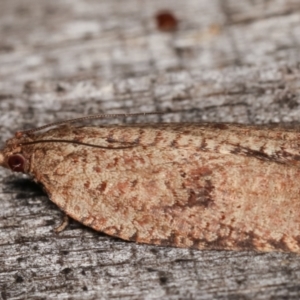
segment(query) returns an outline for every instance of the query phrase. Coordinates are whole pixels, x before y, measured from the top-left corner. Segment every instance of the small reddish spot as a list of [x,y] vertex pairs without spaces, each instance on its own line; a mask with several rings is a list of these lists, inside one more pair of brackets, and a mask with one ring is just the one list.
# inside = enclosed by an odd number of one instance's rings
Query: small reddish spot
[[9,157],[7,162],[11,170],[17,172],[22,172],[24,173],[25,158],[22,155],[18,154],[14,154],[16,155],[12,155]]
[[99,167],[95,167],[93,168],[95,172],[96,171],[98,173],[102,172],[101,171],[101,168]]
[[190,172],[190,173],[193,177],[194,178],[196,176],[200,177],[205,176],[210,176],[212,174],[212,170],[208,167],[204,166],[203,167],[195,169],[192,169]]
[[168,11],[160,11],[162,12],[158,12],[155,17],[156,19],[157,28],[161,31],[169,32],[174,31],[177,29],[178,25],[178,21],[174,14]]
[[102,182],[100,188],[101,191],[104,192],[107,186],[107,182]]
[[138,181],[136,180],[135,180],[131,182],[133,188],[134,187],[137,185]]
[[128,182],[119,182],[116,187],[121,193],[125,193],[128,187]]
[[90,186],[90,182],[88,180],[86,183],[85,181],[84,187],[88,189]]

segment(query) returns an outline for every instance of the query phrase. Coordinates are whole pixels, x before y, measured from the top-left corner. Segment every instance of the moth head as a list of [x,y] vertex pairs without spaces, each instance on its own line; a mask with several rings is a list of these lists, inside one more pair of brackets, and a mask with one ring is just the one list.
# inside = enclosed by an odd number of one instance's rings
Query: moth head
[[0,166],[4,167],[11,170],[15,172],[18,172],[27,173],[28,169],[28,161],[26,157],[21,153],[20,149],[16,149],[13,151],[7,151],[7,149],[3,149],[5,150],[0,151]]

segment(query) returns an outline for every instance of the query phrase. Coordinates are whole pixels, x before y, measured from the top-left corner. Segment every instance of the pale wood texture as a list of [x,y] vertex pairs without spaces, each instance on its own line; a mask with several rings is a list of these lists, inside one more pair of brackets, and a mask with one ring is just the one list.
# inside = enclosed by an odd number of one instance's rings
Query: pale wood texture
[[[300,5],[298,0],[275,1],[195,0],[101,0],[62,0],[58,1],[36,0],[1,0],[0,5],[0,136],[1,144],[16,131],[57,120],[101,112],[107,113],[164,110],[179,110],[177,114],[172,113],[161,116],[151,116],[119,121],[155,122],[168,121],[220,121],[250,123],[299,122],[300,116]],[[300,255],[272,253],[202,251],[139,245],[118,240],[93,231],[74,222],[63,232],[58,235],[52,229],[59,224],[61,213],[42,191],[27,178],[0,169],[1,208],[0,213],[0,299],[161,299],[300,299]],[[154,16],[161,8],[173,11],[180,21],[178,32],[162,33],[156,29]]]

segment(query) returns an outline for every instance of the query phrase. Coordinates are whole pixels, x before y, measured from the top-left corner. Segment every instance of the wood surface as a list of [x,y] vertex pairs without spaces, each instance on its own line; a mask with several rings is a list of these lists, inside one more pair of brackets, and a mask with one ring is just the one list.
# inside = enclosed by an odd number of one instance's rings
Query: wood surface
[[[156,110],[173,111],[161,116],[145,116],[115,120],[108,119],[100,122],[178,122],[183,121],[236,122],[253,124],[272,123],[300,123],[300,3],[296,0],[253,1],[215,0],[121,0],[0,0],[0,135],[1,145],[18,130],[30,128],[51,122],[96,113],[151,112]],[[59,224],[62,214],[41,189],[26,177],[0,169],[0,299],[246,299],[300,299],[300,256],[295,254],[191,250],[141,245],[115,239],[87,228],[73,221],[67,229],[58,235],[52,229]],[[162,10],[171,10],[180,22],[175,32],[161,32],[156,28],[155,15]]]

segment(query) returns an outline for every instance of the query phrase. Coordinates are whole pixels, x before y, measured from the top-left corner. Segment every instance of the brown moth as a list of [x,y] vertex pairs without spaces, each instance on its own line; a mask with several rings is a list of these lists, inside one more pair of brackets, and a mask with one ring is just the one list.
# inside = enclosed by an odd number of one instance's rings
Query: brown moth
[[31,131],[18,134],[7,142],[0,154],[0,165],[13,171],[26,173],[43,185],[51,200],[58,205],[65,214],[91,228],[122,239],[142,243],[202,249],[277,251],[300,252],[300,172],[300,134],[298,130],[227,124],[171,124],[110,125],[97,127],[87,126],[62,125],[44,132]]

